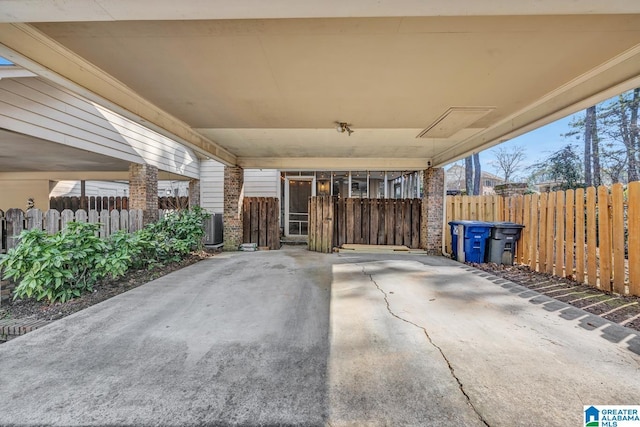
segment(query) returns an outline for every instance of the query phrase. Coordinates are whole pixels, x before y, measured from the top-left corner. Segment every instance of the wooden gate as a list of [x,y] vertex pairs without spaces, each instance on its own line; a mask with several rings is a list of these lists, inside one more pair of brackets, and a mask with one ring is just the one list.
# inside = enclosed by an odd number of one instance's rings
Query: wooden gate
[[243,201],[243,243],[255,243],[260,247],[268,247],[273,250],[280,248],[279,206],[279,198],[254,197],[246,197]]
[[316,197],[311,197],[309,203],[308,247],[312,251],[327,253],[331,253],[334,245],[334,219],[335,205],[337,198],[330,196],[320,196]]
[[421,199],[364,199],[354,198],[340,199],[328,196],[310,197],[309,250],[328,253],[335,246],[346,244],[393,245],[404,245],[413,249],[419,249],[422,245],[420,239],[421,217]]

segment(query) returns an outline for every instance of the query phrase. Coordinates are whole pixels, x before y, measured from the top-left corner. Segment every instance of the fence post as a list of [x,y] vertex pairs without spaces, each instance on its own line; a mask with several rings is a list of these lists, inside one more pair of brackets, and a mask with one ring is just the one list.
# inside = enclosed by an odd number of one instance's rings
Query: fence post
[[565,243],[564,239],[565,229],[565,212],[564,208],[565,202],[565,195],[564,191],[558,191],[556,194],[556,200],[555,219],[556,229],[553,236],[555,241],[555,275],[559,277],[565,277],[564,268],[564,262],[565,258],[564,253]]
[[61,214],[61,229],[63,230],[67,228],[67,224],[70,222],[74,221],[75,217],[74,212],[70,209],[65,209]]
[[628,249],[629,273],[629,288],[632,295],[640,296],[640,181],[629,183],[628,188]]
[[43,230],[43,212],[39,209],[33,208],[26,211],[26,228],[30,230],[33,229]]
[[597,287],[597,266],[596,255],[597,242],[596,238],[597,234],[596,209],[596,187],[588,187],[586,191],[586,208],[587,252],[587,281],[590,286]]
[[115,209],[110,212],[110,234],[120,230],[120,212],[116,209]]
[[575,278],[574,267],[574,258],[575,230],[576,216],[577,214],[574,209],[574,190],[567,190],[565,197],[566,220],[565,231],[565,275],[569,278]]
[[607,187],[603,186],[599,186],[597,190],[598,192],[598,210],[599,252],[599,268],[600,276],[599,287],[607,291],[611,291],[611,229],[609,207],[609,193]]
[[[529,252],[529,266],[532,271],[539,271],[538,263],[539,257],[539,235],[540,215],[539,195],[534,193],[531,197],[531,208],[529,225],[530,225],[528,233],[530,237]],[[524,232],[527,232],[526,228]]]
[[20,209],[13,208],[8,210],[5,215],[6,225],[6,242],[8,250],[13,248],[17,245],[18,241],[18,237],[23,230],[25,229],[24,224],[24,212]]
[[60,229],[60,211],[53,209],[49,209],[45,214],[45,229],[48,234],[53,234],[57,233]]
[[88,219],[88,215],[85,209],[80,209],[75,212],[75,218],[76,222],[81,222],[86,223]]
[[612,235],[613,255],[613,291],[620,294],[625,294],[625,244],[624,221],[624,197],[622,184],[618,183],[612,186],[612,225],[613,231]]
[[100,222],[101,226],[100,235],[101,238],[106,239],[110,236],[110,213],[108,207],[107,208],[102,210],[100,213]]

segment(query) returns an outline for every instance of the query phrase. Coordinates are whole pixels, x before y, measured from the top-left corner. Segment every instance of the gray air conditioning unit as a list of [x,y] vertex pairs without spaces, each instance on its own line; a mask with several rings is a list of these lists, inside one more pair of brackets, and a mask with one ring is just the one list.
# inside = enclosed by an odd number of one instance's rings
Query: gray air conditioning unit
[[205,229],[204,244],[208,246],[212,246],[221,245],[223,242],[223,229],[222,214],[217,213],[212,215],[205,222]]

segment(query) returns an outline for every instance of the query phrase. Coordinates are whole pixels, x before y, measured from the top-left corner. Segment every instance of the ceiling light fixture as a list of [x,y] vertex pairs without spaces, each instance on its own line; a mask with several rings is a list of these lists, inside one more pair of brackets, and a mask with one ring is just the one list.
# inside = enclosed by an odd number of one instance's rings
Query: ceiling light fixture
[[336,129],[338,133],[344,133],[345,131],[348,132],[349,137],[354,131],[349,127],[352,125],[345,122],[342,122],[336,121]]

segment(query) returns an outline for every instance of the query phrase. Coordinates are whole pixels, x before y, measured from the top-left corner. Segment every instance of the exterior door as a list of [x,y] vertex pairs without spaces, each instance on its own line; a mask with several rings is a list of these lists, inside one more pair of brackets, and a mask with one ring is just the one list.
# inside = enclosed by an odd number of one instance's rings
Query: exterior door
[[285,236],[308,236],[308,230],[309,214],[308,209],[309,197],[315,195],[315,178],[311,177],[287,177],[285,188]]

